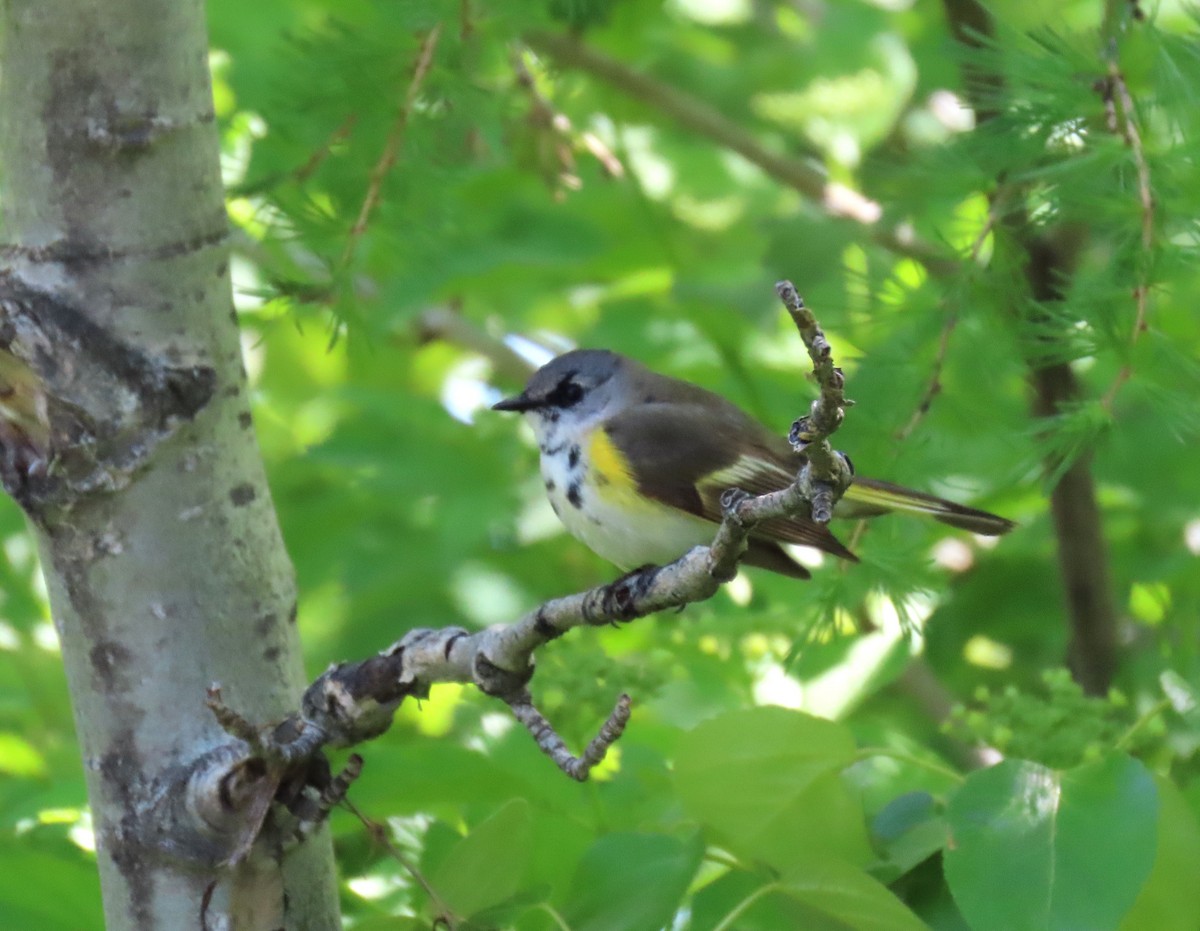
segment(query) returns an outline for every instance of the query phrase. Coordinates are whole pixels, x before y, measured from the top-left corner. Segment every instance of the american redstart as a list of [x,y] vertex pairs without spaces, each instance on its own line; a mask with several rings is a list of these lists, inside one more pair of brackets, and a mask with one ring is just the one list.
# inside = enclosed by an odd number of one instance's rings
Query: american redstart
[[[495,403],[493,410],[524,412],[530,419],[540,450],[541,475],[553,509],[570,532],[598,554],[624,569],[671,562],[696,545],[710,543],[722,515],[721,494],[734,486],[754,495],[780,490],[793,482],[806,457],[724,398],[688,382],[657,374],[634,360],[607,350],[574,350],[552,360],[533,374],[522,394]],[[925,514],[951,526],[986,535],[1003,534],[1015,525],[1004,518],[891,483],[855,476],[835,510],[836,517],[858,518],[896,511]],[[857,558],[824,526],[800,517],[770,520],[754,528],[744,562],[790,576],[807,579],[809,572],[790,558],[779,543],[804,544],[845,559]]]

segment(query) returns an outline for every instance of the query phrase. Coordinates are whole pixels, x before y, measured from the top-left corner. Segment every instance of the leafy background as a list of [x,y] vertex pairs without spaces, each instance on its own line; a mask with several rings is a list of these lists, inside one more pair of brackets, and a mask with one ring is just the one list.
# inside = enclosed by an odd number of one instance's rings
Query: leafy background
[[[311,670],[376,651],[416,626],[502,624],[546,599],[611,579],[615,570],[563,535],[542,497],[529,430],[486,406],[521,383],[523,368],[569,346],[608,346],[723,393],[782,432],[812,397],[802,349],[772,294],[775,279],[792,278],[827,329],[856,404],[837,440],[861,471],[957,498],[1017,519],[1021,527],[996,545],[903,517],[843,528],[863,562],[819,567],[807,585],[750,572],[709,602],[614,630],[576,632],[541,652],[536,699],[573,747],[587,742],[622,690],[636,700],[630,731],[588,785],[560,776],[495,704],[470,690],[442,686],[371,747],[352,801],[391,839],[390,851],[345,811],[334,816],[347,922],[362,928],[426,927],[439,912],[481,928],[1180,928],[1200,927],[1196,690],[1200,583],[1200,470],[1196,469],[1197,324],[1197,23],[1179,3],[1160,3],[1139,23],[1126,3],[998,4],[992,37],[967,50],[952,35],[968,7],[920,1],[551,0],[547,3],[212,0],[211,57],[235,241],[235,283],[259,434],[301,593],[299,621]],[[65,686],[34,555],[15,507],[0,509],[0,876],[0,922],[7,927],[100,928],[84,790]],[[1063,669],[1070,633],[1047,494],[1063,468],[1084,461],[1096,482],[1118,615],[1118,668],[1109,694],[1086,697]],[[1029,243],[1066,232],[1079,248],[1058,300],[1038,300],[1025,279]],[[1066,362],[1082,387],[1078,400],[1047,421],[1032,415],[1031,371]],[[882,206],[877,223],[834,218],[812,194],[813,166]],[[1112,48],[1132,98],[1139,146],[1110,130],[1102,92]],[[697,108],[727,120],[732,136],[696,126]],[[1147,331],[1134,338],[1139,286],[1148,286]],[[1002,76],[998,84],[967,86],[973,72]],[[607,66],[589,67],[569,35]],[[430,66],[412,91],[422,48]]]

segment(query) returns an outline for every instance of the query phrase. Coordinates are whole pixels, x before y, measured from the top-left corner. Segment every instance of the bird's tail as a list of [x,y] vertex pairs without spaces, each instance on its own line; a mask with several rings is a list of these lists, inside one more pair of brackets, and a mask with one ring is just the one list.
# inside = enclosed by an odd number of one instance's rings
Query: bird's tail
[[895,511],[928,515],[943,523],[978,534],[990,536],[1004,534],[1016,526],[1014,522],[988,512],[966,506],[891,483],[874,479],[855,477],[836,509],[836,516],[853,518],[870,516]]

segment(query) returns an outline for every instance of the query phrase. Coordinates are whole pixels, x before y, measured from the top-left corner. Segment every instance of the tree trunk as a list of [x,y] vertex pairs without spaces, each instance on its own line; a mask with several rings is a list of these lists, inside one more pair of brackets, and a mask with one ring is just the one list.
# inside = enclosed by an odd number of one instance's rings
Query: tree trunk
[[0,275],[0,474],[34,526],[67,668],[95,826],[108,929],[338,927],[330,842],[321,832],[286,856],[260,851],[230,869],[173,840],[172,823],[153,803],[171,777],[212,747],[230,742],[204,704],[206,686],[219,681],[225,701],[256,723],[277,719],[296,708],[302,684],[292,572],[280,536],[253,431],[231,299],[226,225],[209,76],[203,4],[197,0],[8,0],[0,16],[0,201],[4,209],[4,267]]

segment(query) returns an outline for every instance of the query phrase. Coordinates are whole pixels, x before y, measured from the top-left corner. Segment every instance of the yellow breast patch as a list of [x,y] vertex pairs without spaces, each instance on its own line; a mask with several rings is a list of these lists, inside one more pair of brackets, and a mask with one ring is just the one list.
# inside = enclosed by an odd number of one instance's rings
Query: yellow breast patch
[[588,443],[587,458],[593,480],[598,485],[611,485],[618,489],[633,489],[635,484],[629,463],[602,427],[592,430]]

